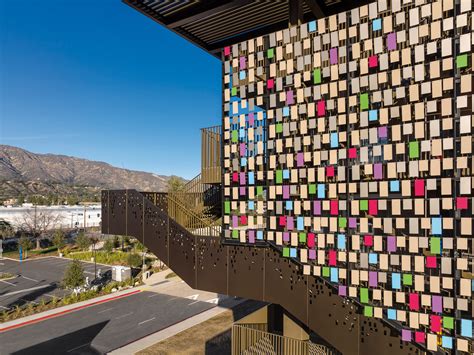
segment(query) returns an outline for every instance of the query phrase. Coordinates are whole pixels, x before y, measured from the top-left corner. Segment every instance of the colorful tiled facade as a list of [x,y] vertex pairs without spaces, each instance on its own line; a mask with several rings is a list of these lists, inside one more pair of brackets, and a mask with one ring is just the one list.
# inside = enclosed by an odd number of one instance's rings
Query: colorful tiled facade
[[266,241],[279,246],[283,256],[299,260],[304,273],[323,277],[338,287],[339,295],[358,299],[366,316],[386,319],[402,325],[402,340],[418,342],[432,351],[440,346],[449,351],[472,352],[473,319],[472,294],[474,287],[472,262],[474,247],[472,236],[473,186],[472,134],[474,125],[472,83],[474,24],[471,0],[379,0],[363,7],[240,43],[223,49],[224,117],[223,124],[224,146],[224,236],[228,239],[250,244]]

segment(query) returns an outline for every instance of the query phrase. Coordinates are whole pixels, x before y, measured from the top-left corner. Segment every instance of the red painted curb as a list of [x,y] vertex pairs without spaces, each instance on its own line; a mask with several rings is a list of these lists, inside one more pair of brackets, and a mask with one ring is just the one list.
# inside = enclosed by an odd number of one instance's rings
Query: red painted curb
[[117,299],[129,296],[141,292],[141,290],[135,290],[135,291],[105,299],[97,301],[66,310],[56,313],[45,316],[14,325],[1,329],[0,328],[0,333],[28,325],[40,322],[49,319],[53,318],[85,308]]

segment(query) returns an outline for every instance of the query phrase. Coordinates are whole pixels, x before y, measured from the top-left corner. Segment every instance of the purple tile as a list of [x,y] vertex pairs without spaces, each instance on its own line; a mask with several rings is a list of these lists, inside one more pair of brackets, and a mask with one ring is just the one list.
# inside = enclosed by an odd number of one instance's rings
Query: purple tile
[[308,258],[311,260],[315,260],[316,258],[316,250],[312,249],[311,248],[308,252]]
[[297,167],[303,167],[304,165],[304,154],[303,152],[299,152],[298,154],[297,152]]
[[351,217],[349,219],[349,228],[357,228],[357,218]]
[[240,185],[246,185],[246,177],[245,172],[240,172]]
[[336,47],[330,49],[330,64],[337,64],[338,62],[338,48]]
[[249,125],[252,126],[254,125],[254,113],[249,113],[248,117],[249,121]]
[[283,185],[283,199],[289,199],[290,197],[290,187],[287,185]]
[[290,90],[286,92],[286,105],[290,105],[294,104],[294,95],[292,90]]
[[387,251],[390,252],[395,252],[396,250],[396,238],[393,236],[388,236],[387,239]]
[[387,126],[382,126],[378,128],[378,134],[379,138],[387,138],[388,134],[387,133]]
[[242,69],[246,69],[246,57],[240,57],[240,67],[241,71]]
[[434,296],[433,294],[432,299],[432,308],[433,312],[443,313],[442,300],[442,296]]
[[285,242],[289,242],[290,240],[290,233],[288,232],[283,232],[283,241]]
[[251,230],[249,230],[248,233],[248,238],[250,243],[255,243],[255,231]]
[[246,144],[244,143],[240,143],[240,156],[243,157],[246,155]]
[[411,331],[406,329],[402,329],[402,340],[405,341],[411,341],[412,339],[412,333]]
[[287,216],[287,229],[289,230],[293,230],[294,228],[294,218],[291,216]]
[[314,211],[313,210],[314,215],[321,215],[321,201],[314,201],[313,204],[313,209]]
[[377,163],[375,164],[374,165],[374,178],[377,179],[383,179],[383,174],[382,163]]
[[232,226],[234,227],[238,227],[238,216],[234,216],[236,215],[232,216]]
[[397,44],[396,33],[394,32],[387,34],[387,49],[390,50],[394,50],[397,48]]
[[372,287],[377,287],[378,281],[378,275],[376,271],[370,271],[369,274],[369,286]]
[[239,191],[240,195],[241,196],[247,195],[246,194],[246,188],[244,187],[240,187]]
[[339,285],[338,290],[338,295],[341,296],[347,296],[347,286],[341,285]]

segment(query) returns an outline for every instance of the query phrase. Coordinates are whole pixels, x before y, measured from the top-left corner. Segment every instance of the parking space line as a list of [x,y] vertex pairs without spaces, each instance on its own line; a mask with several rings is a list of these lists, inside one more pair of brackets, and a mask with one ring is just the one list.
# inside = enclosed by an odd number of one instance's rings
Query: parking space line
[[86,343],[77,347],[74,348],[67,351],[69,353],[84,347],[90,344],[89,342],[87,343]]
[[128,316],[133,314],[135,312],[131,312],[127,313],[123,315],[119,316],[115,318],[116,320],[127,317]]
[[4,297],[25,292],[27,292],[44,288],[51,287],[51,285],[50,284],[46,284],[48,285],[44,285],[35,287],[32,288],[15,291],[1,295],[0,297]]
[[98,312],[98,314],[103,313],[109,311],[113,309],[113,307],[106,309]]
[[188,306],[192,305],[196,303],[200,302],[202,301],[197,300],[187,305]]
[[150,298],[155,297],[161,295],[158,293],[156,293],[147,297]]
[[0,280],[0,282],[2,282],[8,284],[12,286],[15,286],[16,288],[17,285],[4,280]]
[[40,281],[24,276],[25,275],[21,275],[22,278],[35,282],[39,282]]
[[154,318],[151,318],[147,320],[143,321],[137,324],[140,325],[141,325],[150,321],[154,320],[156,317],[152,317]]

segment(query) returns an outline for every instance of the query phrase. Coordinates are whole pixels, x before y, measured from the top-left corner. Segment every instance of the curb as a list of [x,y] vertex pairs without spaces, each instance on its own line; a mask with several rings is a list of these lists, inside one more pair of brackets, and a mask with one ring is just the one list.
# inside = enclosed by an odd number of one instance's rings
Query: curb
[[70,313],[92,306],[99,304],[105,303],[110,301],[125,297],[142,292],[142,290],[141,289],[115,296],[108,298],[85,304],[72,308],[61,311],[34,319],[2,328],[0,328],[0,334],[4,332],[25,326],[43,321],[49,319],[61,316],[62,315]]

